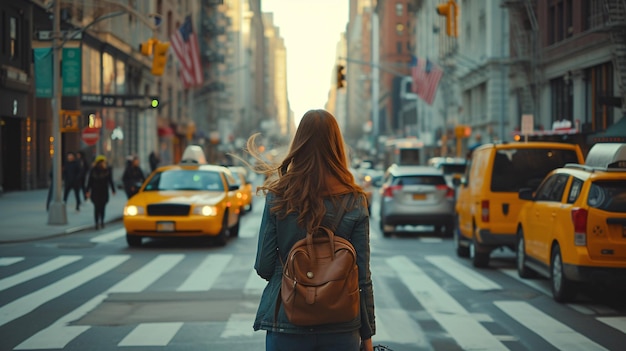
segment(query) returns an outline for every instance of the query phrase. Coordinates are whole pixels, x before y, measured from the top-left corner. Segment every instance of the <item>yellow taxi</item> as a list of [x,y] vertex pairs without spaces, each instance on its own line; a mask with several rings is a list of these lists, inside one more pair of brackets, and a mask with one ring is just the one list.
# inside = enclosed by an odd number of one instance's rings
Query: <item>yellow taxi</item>
[[144,183],[137,194],[129,199],[124,209],[123,220],[128,245],[132,247],[141,245],[143,238],[176,237],[209,237],[214,239],[218,245],[225,245],[230,237],[238,236],[241,210],[239,197],[239,187],[230,170],[222,166],[205,164],[204,160],[198,162],[197,158],[186,158],[185,153],[180,164],[161,167],[155,170]]
[[584,165],[573,164],[554,170],[549,173],[534,193],[532,189],[520,189],[518,198],[525,200],[517,221],[517,270],[520,277],[527,278],[539,274],[550,279],[553,298],[560,303],[576,298],[578,284],[584,283],[626,283],[626,144],[596,144],[590,150]]
[[252,182],[248,178],[248,173],[245,167],[238,166],[229,166],[228,168],[232,171],[233,175],[237,182],[240,187],[241,204],[244,212],[251,212],[253,207],[253,198],[254,196],[253,191],[253,186]]

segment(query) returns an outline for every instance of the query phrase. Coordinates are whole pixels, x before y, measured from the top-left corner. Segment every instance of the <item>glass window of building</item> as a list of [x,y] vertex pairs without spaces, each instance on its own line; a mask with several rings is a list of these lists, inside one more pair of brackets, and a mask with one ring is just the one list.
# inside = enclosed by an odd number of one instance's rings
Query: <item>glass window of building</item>
[[403,11],[404,7],[403,3],[398,2],[397,4],[396,2],[396,12],[397,16],[401,16],[403,15]]
[[101,61],[101,52],[87,45],[83,45],[82,50],[82,60],[83,64],[82,69],[82,92],[88,94],[101,94],[101,74],[102,70]]

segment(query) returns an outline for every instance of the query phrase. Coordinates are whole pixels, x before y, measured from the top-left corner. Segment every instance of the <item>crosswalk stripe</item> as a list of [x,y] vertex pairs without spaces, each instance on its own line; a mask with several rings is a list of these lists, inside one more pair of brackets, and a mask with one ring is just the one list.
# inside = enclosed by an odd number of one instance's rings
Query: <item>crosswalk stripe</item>
[[182,326],[183,322],[171,322],[167,323],[144,323],[140,324],[131,331],[117,346],[167,346],[171,340]]
[[24,260],[24,257],[2,257],[4,258],[0,258],[0,266],[8,266],[21,261]]
[[544,340],[560,350],[583,351],[599,351],[608,350],[577,332],[526,302],[514,301],[495,301],[494,304],[512,318],[544,339]]
[[396,256],[386,259],[387,263],[394,269],[399,277],[413,295],[435,320],[455,339],[462,349],[509,350],[470,314],[467,310],[409,259],[404,256]]
[[106,257],[76,273],[68,276],[54,283],[34,292],[24,296],[0,308],[0,326],[29,313],[45,303],[54,299],[99,276],[116,267],[131,257],[127,255],[115,255]]
[[427,260],[440,269],[444,271],[468,287],[473,290],[497,290],[502,289],[500,285],[492,281],[474,270],[467,267],[455,261],[449,257],[440,255],[438,256],[426,256],[426,260]]
[[373,338],[375,344],[387,342],[410,345],[422,348],[428,348],[429,344],[427,342],[428,339],[419,326],[407,313],[404,309],[376,308],[376,333]]
[[204,291],[209,290],[234,256],[231,254],[212,254],[207,257],[177,289],[177,291]]
[[525,279],[520,277],[516,269],[500,269],[501,272],[522,283],[536,290],[541,292],[546,295],[550,296],[552,295],[551,291],[544,286],[538,283],[538,281],[530,279]]
[[125,236],[126,232],[127,231],[123,228],[121,229],[115,230],[111,232],[97,236],[91,239],[90,241],[93,242],[98,243],[102,243],[111,242]]
[[2,291],[30,280],[46,274],[63,267],[82,258],[82,256],[60,256],[51,260],[29,269],[9,277],[0,280],[0,291]]
[[250,337],[254,335],[254,331],[252,327],[251,327],[253,323],[255,318],[255,314],[237,313],[233,313],[229,318],[226,324],[225,328],[221,334],[220,338],[243,337]]
[[249,275],[244,288],[244,294],[250,294],[261,295],[267,284],[267,281],[262,278],[257,274],[255,270],[252,270]]
[[599,317],[596,319],[626,334],[626,317]]
[[166,273],[185,256],[177,254],[175,255],[159,255],[140,269],[135,271],[124,279],[103,293],[93,298],[73,311],[56,321],[51,325],[30,337],[21,344],[16,349],[26,350],[37,349],[62,349],[70,342],[84,332],[88,330],[91,326],[82,326],[70,325],[70,322],[80,319],[99,305],[107,297],[107,293],[120,292],[140,292]]

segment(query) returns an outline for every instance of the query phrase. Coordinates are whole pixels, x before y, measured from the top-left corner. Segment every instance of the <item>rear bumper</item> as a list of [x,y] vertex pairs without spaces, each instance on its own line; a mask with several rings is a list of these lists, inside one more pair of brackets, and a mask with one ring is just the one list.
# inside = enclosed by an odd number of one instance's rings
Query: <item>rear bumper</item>
[[[157,237],[210,236],[215,236],[219,234],[222,228],[222,221],[220,217],[204,217],[200,216],[180,217],[160,217],[142,216],[130,217],[126,216],[123,220],[126,231],[129,235],[133,235],[149,237]],[[157,231],[157,222],[174,222],[174,231]]]
[[382,217],[384,224],[389,225],[451,225],[453,222],[453,214],[426,214],[422,215],[408,214],[393,214]]
[[567,278],[575,281],[587,283],[602,283],[626,285],[626,268],[593,267],[589,266],[579,266],[568,264],[564,264],[564,272]]
[[516,234],[494,233],[493,234],[490,230],[484,229],[479,230],[480,244],[486,246],[509,246],[516,245],[517,241],[517,237]]

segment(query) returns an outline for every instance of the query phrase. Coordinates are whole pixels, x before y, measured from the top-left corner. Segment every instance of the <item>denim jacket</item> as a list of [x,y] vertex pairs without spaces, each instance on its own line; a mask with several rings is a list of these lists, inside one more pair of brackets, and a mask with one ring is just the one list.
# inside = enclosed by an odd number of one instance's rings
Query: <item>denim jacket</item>
[[[280,290],[282,275],[282,264],[286,259],[288,253],[294,243],[306,236],[306,231],[297,224],[297,214],[291,214],[280,220],[277,215],[270,212],[275,195],[269,193],[267,197],[260,229],[255,269],[260,276],[268,281],[261,298],[254,324],[254,330],[262,329],[276,332],[291,333],[315,333],[360,331],[361,339],[367,339],[375,334],[374,302],[370,266],[369,229],[369,215],[365,198],[360,199],[356,204],[349,204],[335,233],[349,240],[356,250],[361,302],[360,316],[348,322],[310,327],[301,327],[291,324],[288,320],[281,305],[275,321],[276,305]],[[334,206],[339,206],[344,196],[354,196],[350,194],[338,195],[334,201],[329,197],[324,200],[327,211],[323,224],[330,225],[337,211]]]

